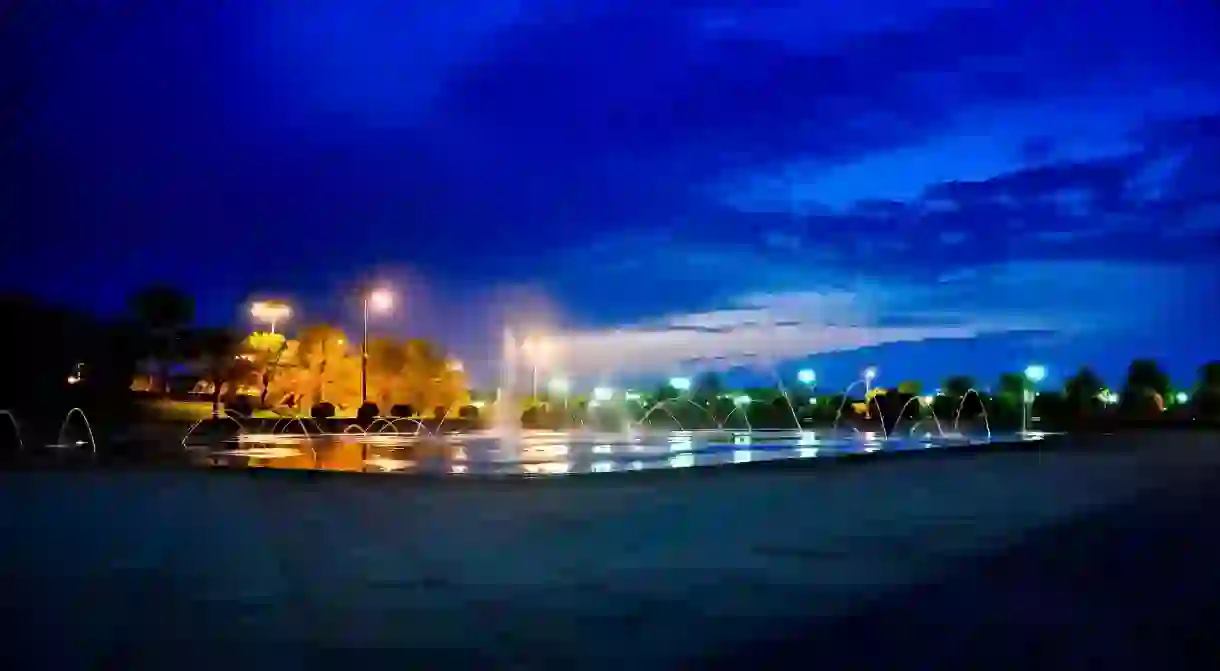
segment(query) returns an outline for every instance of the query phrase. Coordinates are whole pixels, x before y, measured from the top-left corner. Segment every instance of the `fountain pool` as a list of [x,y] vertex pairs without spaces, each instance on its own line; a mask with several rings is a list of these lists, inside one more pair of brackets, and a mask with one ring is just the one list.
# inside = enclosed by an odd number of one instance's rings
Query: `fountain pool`
[[604,433],[588,431],[523,431],[507,444],[492,432],[437,435],[351,432],[318,434],[242,433],[224,441],[187,443],[187,449],[196,465],[231,468],[270,468],[462,475],[558,475],[686,468],[761,461],[819,459],[884,452],[949,449],[981,444],[1022,442],[1041,439],[1046,434],[981,435],[947,434],[883,438],[879,433],[848,431],[695,431]]

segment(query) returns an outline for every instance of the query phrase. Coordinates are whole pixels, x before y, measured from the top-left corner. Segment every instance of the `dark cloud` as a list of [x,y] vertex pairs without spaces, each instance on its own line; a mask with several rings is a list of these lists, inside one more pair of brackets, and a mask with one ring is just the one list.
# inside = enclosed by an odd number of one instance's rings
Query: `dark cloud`
[[710,153],[734,164],[766,159],[778,153],[835,157],[902,142],[943,117],[951,101],[927,94],[925,76],[953,73],[957,95],[968,98],[992,93],[979,84],[988,74],[978,59],[1001,54],[1013,46],[1013,33],[1002,29],[987,11],[946,11],[928,28],[861,35],[827,50],[797,50],[780,42],[741,37],[708,39],[693,29],[687,13],[652,9],[599,15],[564,23],[531,24],[503,34],[483,60],[455,77],[438,113],[456,116],[493,148],[529,151],[566,160],[626,152],[647,154],[678,150]]

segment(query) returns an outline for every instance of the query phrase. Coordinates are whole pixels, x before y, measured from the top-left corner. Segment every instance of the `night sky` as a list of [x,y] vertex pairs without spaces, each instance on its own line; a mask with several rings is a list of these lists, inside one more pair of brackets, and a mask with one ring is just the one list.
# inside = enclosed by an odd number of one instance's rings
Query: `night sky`
[[564,373],[665,375],[709,367],[813,365],[827,385],[846,384],[867,363],[880,367],[880,384],[966,372],[985,382],[1034,361],[1048,365],[1051,385],[1085,362],[1116,384],[1131,357],[1157,357],[1180,384],[1217,351],[1220,242],[1220,6],[1212,0],[1085,0],[986,2],[943,0],[556,0],[334,1],[36,1],[0,3],[3,180],[0,191],[5,256],[1,286],[113,315],[139,286],[160,280],[194,292],[203,322],[245,326],[244,306],[251,297],[288,297],[298,309],[294,323],[331,319],[355,327],[360,282],[384,282],[401,293],[395,314],[374,320],[379,332],[433,336],[452,346],[484,384],[506,318],[570,332]]

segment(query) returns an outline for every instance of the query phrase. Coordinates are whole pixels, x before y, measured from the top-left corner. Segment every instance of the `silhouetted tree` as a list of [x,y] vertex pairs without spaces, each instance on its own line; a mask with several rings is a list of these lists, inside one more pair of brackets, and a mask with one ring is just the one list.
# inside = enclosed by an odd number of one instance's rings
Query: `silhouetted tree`
[[707,372],[696,377],[692,386],[692,396],[697,400],[710,402],[716,399],[723,391],[723,386],[719,375],[713,372]]
[[195,309],[193,300],[190,296],[174,288],[163,285],[152,285],[129,297],[129,309],[148,346],[147,354],[156,360],[158,381],[163,391],[168,391],[170,366],[182,355],[179,341],[185,328],[194,321]]
[[1199,386],[1202,388],[1216,388],[1220,389],[1220,361],[1212,361],[1201,366],[1199,370]]
[[249,370],[248,360],[236,356],[239,339],[226,329],[196,329],[183,338],[182,349],[185,354],[204,362],[208,377],[213,386],[212,395],[212,418],[219,418],[222,391],[226,383],[230,383],[231,394],[236,395],[236,381]]
[[968,390],[974,387],[974,382],[971,377],[963,375],[955,375],[945,380],[943,391],[946,395],[959,398],[964,397]]
[[1151,417],[1160,413],[1164,407],[1164,400],[1170,389],[1169,378],[1160,368],[1156,361],[1149,359],[1138,359],[1130,363],[1120,405],[1125,414],[1146,417]]
[[898,393],[909,396],[917,396],[921,394],[922,390],[922,386],[918,381],[908,380],[900,383],[897,388]]
[[1096,413],[1102,405],[1099,395],[1104,390],[1104,383],[1094,371],[1087,367],[1082,367],[1071,377],[1066,381],[1064,393],[1065,399],[1075,413],[1091,414]]

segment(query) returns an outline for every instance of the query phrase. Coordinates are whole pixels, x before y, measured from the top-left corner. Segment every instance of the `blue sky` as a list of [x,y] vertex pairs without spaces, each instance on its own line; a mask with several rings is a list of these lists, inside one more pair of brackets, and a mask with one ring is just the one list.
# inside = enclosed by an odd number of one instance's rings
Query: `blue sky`
[[1049,365],[1052,383],[1085,362],[1114,379],[1133,356],[1156,356],[1181,383],[1216,352],[1220,198],[1220,9],[1208,0],[1079,0],[1061,3],[930,1],[454,0],[445,3],[325,2],[47,2],[23,3],[3,26],[3,152],[4,286],[113,314],[140,285],[165,280],[196,293],[204,321],[239,324],[250,297],[285,296],[297,304],[297,320],[356,321],[352,289],[367,278],[396,286],[400,305],[376,329],[438,337],[487,380],[503,323],[558,335],[553,372],[584,376],[662,376],[708,368],[758,370],[812,365],[829,384],[847,384],[864,365],[877,365],[889,382],[967,372],[984,381],[1035,360]]

